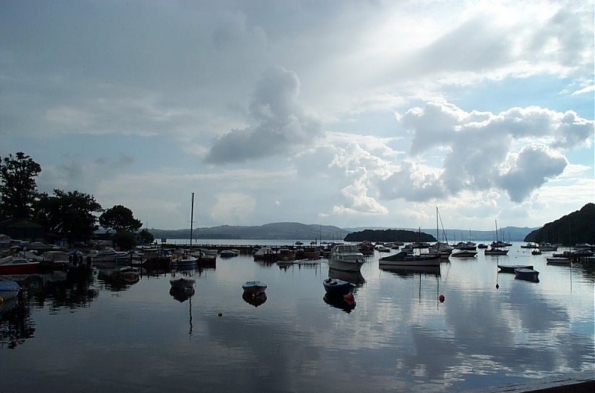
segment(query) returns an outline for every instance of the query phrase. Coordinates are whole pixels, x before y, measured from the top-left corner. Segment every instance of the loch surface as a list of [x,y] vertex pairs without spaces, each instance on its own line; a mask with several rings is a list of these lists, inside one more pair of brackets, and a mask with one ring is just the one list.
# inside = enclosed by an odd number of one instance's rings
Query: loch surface
[[[374,253],[361,268],[361,276],[337,276],[357,282],[354,308],[325,302],[322,281],[329,276],[329,267],[324,259],[313,265],[282,266],[254,261],[249,254],[227,259],[217,258],[216,268],[145,274],[134,284],[112,281],[98,269],[84,277],[67,277],[60,273],[17,278],[24,289],[19,304],[4,304],[0,310],[0,379],[3,392],[243,392],[444,392],[474,390],[533,381],[544,378],[594,372],[595,356],[594,286],[595,270],[593,262],[568,266],[547,266],[546,259],[551,253],[535,256],[515,242],[506,256],[484,256],[481,249],[475,259],[455,259],[442,263],[438,272],[385,271],[379,268],[378,258],[389,254]],[[538,283],[515,279],[514,274],[498,273],[497,264],[532,264],[540,273]],[[266,300],[256,306],[243,299],[242,283],[253,279],[267,284]],[[194,277],[195,294],[187,300],[170,295],[171,277]],[[264,240],[250,243],[275,244]]]

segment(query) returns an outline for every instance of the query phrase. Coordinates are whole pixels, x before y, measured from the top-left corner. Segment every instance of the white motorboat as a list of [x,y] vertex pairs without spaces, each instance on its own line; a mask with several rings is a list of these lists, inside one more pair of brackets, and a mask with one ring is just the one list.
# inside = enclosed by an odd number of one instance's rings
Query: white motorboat
[[330,268],[343,271],[359,272],[365,261],[365,257],[359,250],[358,245],[346,244],[339,244],[332,247],[330,258],[328,263]]

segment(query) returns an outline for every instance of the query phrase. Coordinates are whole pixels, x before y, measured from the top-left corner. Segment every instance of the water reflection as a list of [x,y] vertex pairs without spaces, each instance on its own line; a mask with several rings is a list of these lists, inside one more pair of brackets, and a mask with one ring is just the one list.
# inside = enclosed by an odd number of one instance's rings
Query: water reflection
[[35,324],[31,315],[32,308],[48,308],[51,315],[61,308],[74,309],[88,306],[98,295],[98,291],[89,287],[93,279],[90,269],[82,269],[73,273],[68,273],[61,271],[50,272],[42,274],[35,274],[3,276],[18,283],[22,287],[20,295],[3,303],[0,307],[0,347],[14,348],[34,336]]
[[354,298],[353,294],[343,295],[330,295],[328,293],[324,295],[323,300],[325,303],[333,307],[341,310],[347,313],[351,313],[356,306],[356,302]]
[[28,339],[33,338],[35,331],[35,325],[31,318],[31,310],[27,303],[18,297],[7,300],[0,305],[0,349],[5,348],[13,349],[22,344]]
[[98,281],[102,284],[104,288],[114,292],[118,292],[127,290],[132,285],[136,283],[140,280],[140,272],[134,268],[128,267],[121,268],[117,267],[111,268],[97,268],[96,271]]
[[185,287],[172,285],[170,290],[169,293],[174,299],[182,303],[183,302],[187,300],[195,294],[195,289],[191,287]]
[[[594,369],[593,280],[576,264],[571,270],[545,266],[545,260],[531,260],[544,277],[540,285],[514,280],[514,275],[497,275],[497,260],[457,261],[442,265],[440,270],[380,269],[376,258],[363,265],[361,277],[336,276],[323,261],[317,268],[292,266],[286,271],[254,263],[251,257],[240,257],[220,263],[217,270],[199,268],[189,271],[143,270],[140,280],[114,296],[111,289],[95,277],[82,278],[82,288],[99,290],[99,300],[87,294],[87,305],[72,294],[62,297],[61,292],[76,288],[70,277],[29,277],[22,302],[0,310],[1,347],[16,347],[18,351],[0,351],[0,374],[7,391],[19,391],[23,375],[34,369],[28,385],[40,392],[53,383],[69,386],[85,379],[89,392],[104,391],[107,383],[112,391],[188,390],[188,386],[200,386],[200,391],[313,391],[336,390],[437,392],[462,391]],[[359,285],[356,294],[357,304],[321,296],[324,290],[321,283],[328,275]],[[238,288],[248,277],[266,281],[271,298],[261,307],[238,295]],[[194,278],[197,294],[171,292],[171,276]],[[86,309],[52,314],[47,312],[54,304],[66,308],[69,302]],[[527,263],[519,258],[512,253],[510,263]],[[446,301],[439,304],[437,294],[445,294]],[[497,291],[493,285],[499,277],[501,287]],[[18,361],[6,361],[11,356]]]
[[263,304],[267,301],[267,297],[266,292],[261,292],[253,294],[250,293],[246,291],[244,291],[242,295],[242,299],[247,303],[255,307],[257,307]]
[[440,266],[402,266],[404,267],[396,266],[381,266],[380,270],[389,272],[394,273],[402,277],[409,277],[413,276],[417,274],[420,275],[422,274],[427,275],[440,276],[441,273]]
[[366,281],[364,277],[361,272],[349,272],[333,269],[329,267],[328,277],[341,280],[348,282],[352,284],[357,288],[362,287]]

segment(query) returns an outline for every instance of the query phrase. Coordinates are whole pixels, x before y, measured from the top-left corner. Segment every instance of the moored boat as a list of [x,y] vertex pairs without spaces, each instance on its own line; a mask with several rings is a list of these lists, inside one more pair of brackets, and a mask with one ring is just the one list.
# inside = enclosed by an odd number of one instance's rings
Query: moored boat
[[546,258],[548,266],[549,265],[570,265],[571,263],[571,259],[567,257],[549,257],[547,258]]
[[0,298],[3,302],[17,297],[21,289],[20,285],[16,282],[11,280],[0,279]]
[[507,255],[508,251],[507,249],[496,248],[492,247],[493,248],[485,249],[484,251],[484,255],[492,255],[494,256]]
[[456,251],[451,254],[452,257],[465,258],[471,258],[476,257],[477,251],[469,250],[458,250],[460,251]]
[[265,291],[267,289],[267,285],[265,283],[258,281],[246,281],[242,286],[244,292],[249,294],[256,295],[260,293]]
[[330,258],[328,263],[330,268],[338,270],[358,272],[365,261],[365,257],[359,250],[358,245],[344,244],[339,244],[332,247]]
[[22,257],[8,256],[0,259],[0,274],[28,274],[35,273],[39,271],[40,262],[36,261],[30,261]]
[[222,258],[231,258],[236,257],[239,255],[239,251],[234,249],[229,249],[225,250],[221,250],[218,255]]
[[550,244],[551,243],[540,243],[539,246],[539,248],[542,252],[557,251],[558,246]]
[[342,280],[328,277],[330,278],[323,280],[323,285],[325,290],[328,295],[333,296],[341,296],[351,292],[353,287],[351,283]]
[[416,255],[401,251],[401,252],[385,257],[379,259],[379,267],[388,266],[440,266],[440,255],[428,253],[424,254],[418,254]]
[[175,262],[175,266],[179,269],[183,270],[184,269],[191,269],[196,267],[198,260],[198,258],[192,255],[188,254],[183,254],[179,256],[176,256],[175,260],[173,257],[171,262]]
[[499,272],[506,273],[515,273],[516,268],[517,269],[533,269],[533,265],[498,265],[499,271]]
[[538,277],[539,273],[538,271],[532,269],[524,268],[518,268],[520,269],[515,269],[515,279],[520,279],[528,281],[537,282],[539,281]]

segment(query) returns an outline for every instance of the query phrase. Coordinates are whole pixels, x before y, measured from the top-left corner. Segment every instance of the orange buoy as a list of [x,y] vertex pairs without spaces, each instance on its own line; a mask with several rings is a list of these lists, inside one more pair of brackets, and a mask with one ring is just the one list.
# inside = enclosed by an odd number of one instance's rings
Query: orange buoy
[[444,295],[439,295],[438,299],[441,303],[445,301],[445,299]]

